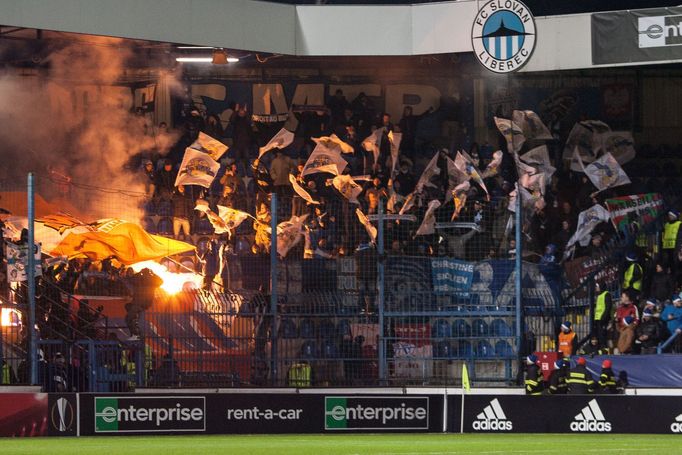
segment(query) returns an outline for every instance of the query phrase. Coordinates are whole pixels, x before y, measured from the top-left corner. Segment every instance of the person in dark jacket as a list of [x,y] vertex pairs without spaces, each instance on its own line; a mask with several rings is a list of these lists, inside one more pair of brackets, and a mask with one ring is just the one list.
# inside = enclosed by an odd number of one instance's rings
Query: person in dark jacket
[[155,188],[156,196],[160,198],[170,200],[173,193],[176,178],[176,174],[173,169],[173,163],[169,160],[165,160],[162,169],[155,174]]
[[220,247],[217,240],[213,237],[208,243],[204,252],[199,257],[202,264],[202,271],[204,276],[203,283],[203,289],[207,290],[211,290],[213,281],[218,273],[220,266],[219,253]]
[[652,297],[661,302],[668,300],[674,291],[673,277],[668,270],[665,270],[662,262],[656,262],[655,271],[651,278],[651,281],[649,291],[649,297]]
[[568,372],[568,368],[569,364],[562,359],[558,359],[554,364],[554,369],[549,376],[548,387],[549,394],[553,395],[566,394],[567,392],[567,385],[566,380]]
[[541,395],[543,391],[543,378],[542,373],[538,365],[538,358],[533,354],[526,357],[526,366],[525,385],[526,395]]
[[584,357],[578,357],[575,367],[571,368],[566,380],[568,387],[568,395],[576,395],[593,394],[595,390],[595,383],[591,374],[586,367],[586,362]]
[[662,328],[659,320],[653,317],[653,315],[650,310],[646,309],[642,314],[642,322],[637,326],[635,334],[635,345],[640,347],[640,354],[656,354],[656,349],[661,339]]
[[183,232],[183,239],[187,239],[191,234],[190,219],[193,213],[193,199],[186,194],[185,186],[181,185],[177,187],[177,192],[172,196],[173,212],[173,231],[175,239],[179,239],[180,232]]
[[616,377],[612,369],[612,364],[611,360],[607,359],[602,362],[602,368],[599,381],[599,387],[600,393],[605,394],[614,394],[618,393]]
[[591,357],[598,355],[604,355],[609,353],[608,348],[601,344],[597,336],[596,335],[592,335],[589,342],[585,344],[579,349],[578,354],[583,355],[587,355]]

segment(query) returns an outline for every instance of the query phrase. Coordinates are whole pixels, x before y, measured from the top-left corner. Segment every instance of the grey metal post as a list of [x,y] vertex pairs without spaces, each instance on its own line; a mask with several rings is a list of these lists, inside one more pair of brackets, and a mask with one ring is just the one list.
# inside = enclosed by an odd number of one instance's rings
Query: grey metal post
[[271,280],[270,299],[270,311],[272,319],[271,326],[271,376],[274,384],[278,377],[277,364],[277,198],[275,193],[271,193],[271,236],[270,259],[270,276]]
[[378,269],[378,312],[379,334],[379,348],[378,353],[379,359],[378,370],[379,378],[382,383],[386,380],[386,350],[384,313],[385,301],[385,273],[383,256],[384,254],[384,206],[383,199],[380,197],[378,209],[378,243],[377,247],[378,257],[377,265]]
[[29,344],[30,376],[31,384],[36,385],[38,381],[37,341],[35,327],[35,253],[34,249],[35,241],[34,221],[35,215],[34,182],[34,177],[32,173],[28,173],[28,199],[27,204],[28,210],[27,219],[28,217],[27,274],[28,302],[29,320]]
[[515,266],[516,275],[515,276],[515,305],[516,327],[517,353],[520,357],[521,353],[522,331],[522,243],[522,197],[518,180],[516,186],[517,195],[516,202],[515,225],[515,239],[516,243]]

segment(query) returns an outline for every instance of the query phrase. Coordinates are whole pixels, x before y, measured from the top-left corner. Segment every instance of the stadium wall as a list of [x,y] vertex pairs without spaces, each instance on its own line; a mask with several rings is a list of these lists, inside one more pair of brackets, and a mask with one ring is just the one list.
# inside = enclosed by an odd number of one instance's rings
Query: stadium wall
[[0,436],[76,436],[198,434],[299,434],[359,432],[414,432],[563,433],[666,434],[682,432],[682,397],[677,389],[669,395],[647,395],[647,390],[629,391],[637,395],[615,396],[525,396],[522,389],[473,389],[464,396],[459,389],[432,388],[386,389],[368,389],[285,390],[281,389],[219,392],[202,392],[182,390],[146,391],[135,394],[47,394],[9,393],[0,395]]

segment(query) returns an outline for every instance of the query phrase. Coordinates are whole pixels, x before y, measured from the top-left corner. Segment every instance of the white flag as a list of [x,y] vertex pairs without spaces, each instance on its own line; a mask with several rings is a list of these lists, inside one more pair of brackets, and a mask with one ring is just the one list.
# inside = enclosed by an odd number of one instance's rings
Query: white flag
[[305,164],[302,174],[304,176],[316,173],[323,172],[337,175],[341,174],[347,165],[347,163],[341,156],[340,151],[327,148],[324,142],[319,142],[316,146]]
[[373,131],[371,135],[364,139],[362,143],[362,147],[369,152],[373,152],[374,158],[374,163],[375,165],[378,161],[380,153],[380,149],[384,130],[383,128],[378,128]]
[[396,167],[398,160],[399,154],[399,150],[402,139],[402,133],[395,133],[391,130],[388,134],[388,138],[390,142],[390,147],[392,163],[391,177],[395,176]]
[[175,182],[176,187],[182,185],[199,185],[207,188],[210,187],[221,165],[213,159],[209,154],[187,147]]
[[303,199],[307,202],[314,205],[320,204],[319,202],[314,200],[312,196],[297,182],[296,177],[289,173],[289,179],[295,192]]
[[350,154],[354,153],[354,149],[350,144],[346,143],[339,138],[334,134],[330,136],[324,136],[317,138],[311,138],[317,144],[322,144],[330,150],[337,151],[341,153]]
[[631,132],[614,131],[612,132],[608,132],[603,135],[603,140],[602,149],[606,153],[611,153],[618,163],[622,165],[634,159],[636,155],[633,137]]
[[552,140],[553,137],[548,129],[535,112],[528,110],[522,111],[518,110],[513,111],[512,121],[521,129],[526,140]]
[[631,181],[613,156],[609,152],[597,160],[585,167],[584,171],[592,183],[597,187],[599,191],[631,183]]
[[[608,125],[600,121],[592,120],[588,120],[575,123],[566,142],[563,155],[564,160],[572,159],[575,151],[577,148],[581,161],[589,163],[595,161],[598,156],[598,152],[602,147],[604,138],[611,131]],[[571,164],[571,169],[575,171],[581,171],[579,166],[574,160]]]
[[451,221],[454,221],[459,215],[466,203],[467,198],[470,187],[470,182],[466,181],[455,187],[452,191],[454,206],[453,215],[452,213]]
[[392,187],[390,190],[390,194],[386,205],[388,213],[395,213],[395,208],[396,204],[400,203],[404,201],[405,201],[405,197],[395,192]]
[[579,216],[576,231],[567,243],[566,250],[577,242],[582,246],[587,246],[591,238],[591,233],[596,226],[602,222],[607,222],[610,218],[609,211],[600,205],[596,204],[590,208],[580,213]]
[[219,213],[217,214],[211,210],[207,201],[199,198],[196,202],[195,210],[200,211],[206,214],[213,227],[216,234],[222,234],[226,233],[231,234],[243,221],[252,216],[247,213],[227,207],[219,205],[217,206]]
[[267,152],[275,148],[282,149],[286,147],[292,143],[295,137],[294,133],[282,128],[279,132],[275,134],[268,143],[264,146],[259,148],[259,153],[258,157],[259,159]]
[[546,182],[549,182],[556,171],[556,168],[552,166],[549,156],[547,146],[543,145],[542,146],[536,147],[532,149],[520,157],[520,160],[529,165],[535,166],[539,172],[545,173]]
[[445,200],[446,202],[451,195],[455,188],[459,186],[464,182],[468,182],[470,178],[467,174],[463,172],[458,168],[453,160],[446,156],[447,169],[448,173],[448,189],[445,195]]
[[290,220],[278,224],[277,229],[277,253],[284,258],[292,248],[298,244],[303,237],[304,229],[303,224],[308,215],[300,217],[293,216]]
[[337,175],[332,181],[333,186],[347,199],[352,203],[359,204],[357,198],[362,192],[362,187],[356,183],[352,177],[348,175]]
[[429,201],[429,203],[423,220],[415,235],[427,235],[435,233],[435,212],[441,205],[440,201],[436,200]]
[[228,146],[206,134],[202,132],[200,132],[196,141],[189,146],[192,148],[201,151],[208,154],[217,162],[223,154],[228,150]]
[[467,153],[463,151],[459,151],[455,159],[455,164],[457,168],[475,182],[485,191],[489,199],[489,194],[486,186],[477,168],[475,167],[471,158]]
[[507,143],[508,153],[517,153],[525,143],[526,139],[521,128],[509,119],[494,117],[495,123],[498,129],[505,139]]
[[487,166],[481,175],[483,179],[496,176],[499,172],[499,169],[501,165],[503,157],[503,152],[499,150],[493,153],[493,158]]
[[365,228],[372,242],[376,243],[377,232],[377,228],[373,226],[366,216],[360,208],[356,208],[356,214],[360,222]]
[[415,193],[421,193],[426,185],[427,186],[436,187],[430,181],[433,177],[440,174],[440,169],[437,165],[438,158],[441,152],[436,152],[422,173],[415,187]]

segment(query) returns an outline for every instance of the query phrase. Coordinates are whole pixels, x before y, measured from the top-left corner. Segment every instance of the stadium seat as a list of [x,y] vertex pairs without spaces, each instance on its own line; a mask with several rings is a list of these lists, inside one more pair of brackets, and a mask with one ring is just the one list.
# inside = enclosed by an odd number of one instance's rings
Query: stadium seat
[[299,327],[299,334],[300,338],[308,339],[315,338],[315,325],[312,319],[307,318],[300,320]]
[[333,322],[327,319],[325,319],[320,321],[318,328],[318,333],[320,338],[325,339],[334,338],[336,333],[336,329]]
[[305,341],[301,347],[301,358],[304,359],[309,360],[317,358],[317,343],[313,340]]
[[463,319],[458,319],[453,322],[452,327],[452,332],[453,336],[458,337],[470,337],[472,333],[471,326]]
[[472,335],[475,336],[488,336],[489,332],[488,325],[484,320],[480,319],[477,319],[472,322]]
[[457,352],[459,357],[464,357],[468,358],[472,356],[473,351],[470,343],[471,342],[462,340],[463,341],[459,341],[458,346]]
[[454,351],[451,344],[446,341],[441,341],[436,343],[434,347],[434,357],[439,358],[448,358],[453,357]]
[[289,318],[281,320],[279,328],[278,333],[281,338],[290,339],[297,338],[298,335],[295,323]]
[[496,319],[491,322],[489,329],[490,329],[490,336],[501,336],[503,337],[512,336],[512,331],[508,324],[504,320],[500,319]]
[[321,356],[328,359],[335,358],[338,356],[337,347],[333,340],[329,339],[323,341]]
[[505,357],[509,357],[513,356],[513,351],[511,346],[506,340],[500,340],[495,343],[495,347],[494,351],[496,356]]
[[475,351],[475,356],[481,358],[494,357],[495,352],[489,342],[484,340],[482,340],[477,343]]
[[443,319],[438,319],[434,324],[431,329],[431,334],[432,338],[448,338],[452,336],[452,333],[450,325],[447,320]]

